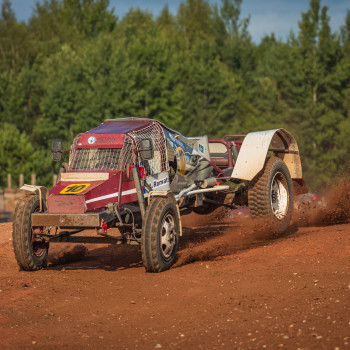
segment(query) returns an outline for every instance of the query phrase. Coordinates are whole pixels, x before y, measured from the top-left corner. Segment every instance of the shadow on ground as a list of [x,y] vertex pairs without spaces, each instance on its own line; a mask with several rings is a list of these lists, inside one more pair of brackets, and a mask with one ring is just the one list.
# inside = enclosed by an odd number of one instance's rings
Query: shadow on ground
[[[176,267],[181,266],[192,262],[216,259],[221,256],[233,254],[239,251],[255,248],[263,245],[272,244],[276,240],[285,239],[297,232],[297,226],[292,226],[284,235],[273,235],[267,227],[256,225],[252,226],[250,219],[226,219],[222,221],[216,220],[209,225],[194,227],[183,227],[183,235],[180,240],[178,249]],[[141,251],[139,246],[113,245],[70,245],[66,244],[63,246],[56,244],[50,252],[49,256],[47,269],[52,270],[96,270],[115,271],[143,267],[142,260]]]

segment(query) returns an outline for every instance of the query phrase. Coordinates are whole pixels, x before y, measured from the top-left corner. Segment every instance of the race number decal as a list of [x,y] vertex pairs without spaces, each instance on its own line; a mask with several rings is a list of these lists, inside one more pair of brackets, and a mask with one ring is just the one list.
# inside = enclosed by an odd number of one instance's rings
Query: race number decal
[[179,173],[183,175],[186,173],[187,164],[186,163],[186,157],[184,151],[181,147],[176,147],[176,150],[178,154],[179,160]]
[[90,184],[71,184],[66,187],[59,193],[64,194],[75,194],[83,192],[84,190],[90,186]]

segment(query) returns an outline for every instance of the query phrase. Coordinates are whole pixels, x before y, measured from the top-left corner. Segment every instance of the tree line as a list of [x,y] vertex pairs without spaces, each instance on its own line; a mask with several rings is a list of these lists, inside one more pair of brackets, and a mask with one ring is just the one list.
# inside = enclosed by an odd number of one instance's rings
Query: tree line
[[212,137],[282,127],[291,132],[297,139],[301,153],[304,173],[308,186],[314,189],[331,181],[334,175],[346,170],[350,146],[350,10],[337,32],[332,32],[327,7],[322,5],[320,0],[310,0],[308,11],[301,13],[298,30],[283,41],[275,34],[267,35],[258,43],[253,42],[248,30],[249,18],[241,18],[242,0],[224,0],[212,6],[207,0],[187,0],[180,4],[176,14],[172,14],[166,5],[158,17],[134,7],[120,19],[117,15],[119,9],[109,9],[109,0],[46,0],[36,4],[28,23],[17,21],[10,0],[3,0],[0,18],[0,187],[6,187],[7,172],[13,175],[37,173],[37,183],[50,186],[53,174],[59,166],[51,161],[51,139],[61,138],[66,150],[76,134],[89,130],[109,118],[137,116],[156,119],[188,136],[207,134]]

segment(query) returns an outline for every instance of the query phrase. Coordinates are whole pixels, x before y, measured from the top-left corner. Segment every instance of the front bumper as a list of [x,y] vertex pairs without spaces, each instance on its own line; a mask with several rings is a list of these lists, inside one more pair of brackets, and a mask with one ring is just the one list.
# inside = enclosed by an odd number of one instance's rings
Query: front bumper
[[115,217],[112,211],[102,211],[104,212],[93,213],[75,214],[71,214],[43,213],[32,213],[32,226],[35,227],[53,226],[57,226],[61,228],[92,228],[101,227],[101,223],[103,219],[107,223],[111,222]]

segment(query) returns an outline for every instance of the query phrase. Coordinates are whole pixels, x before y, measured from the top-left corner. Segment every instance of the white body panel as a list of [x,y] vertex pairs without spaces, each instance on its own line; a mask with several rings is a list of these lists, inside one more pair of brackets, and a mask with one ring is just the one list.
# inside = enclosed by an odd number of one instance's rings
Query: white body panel
[[96,172],[85,172],[81,173],[77,172],[72,172],[70,173],[61,173],[60,178],[61,181],[98,181],[107,180],[109,179],[109,175],[108,173]]
[[152,175],[150,175],[146,177],[146,181],[148,185],[152,188],[152,191],[170,191],[170,184],[169,175],[167,171]]
[[44,211],[43,210],[43,201],[46,202],[47,200],[47,188],[43,186],[33,185],[24,184],[20,189],[21,190],[23,190],[27,192],[30,192],[39,194],[40,204],[40,212]]
[[254,132],[247,134],[240,149],[236,163],[231,176],[234,178],[251,181],[259,172],[263,168],[270,145],[274,148],[279,149],[286,149],[286,147],[291,151],[297,152],[297,154],[287,153],[277,153],[276,155],[285,162],[293,179],[302,179],[302,170],[298,147],[296,142],[292,135],[283,129],[275,129],[266,131]]
[[30,192],[34,192],[38,193],[41,189],[45,189],[45,190],[47,189],[43,186],[34,185],[30,185],[24,184],[20,189],[20,190],[24,190]]

